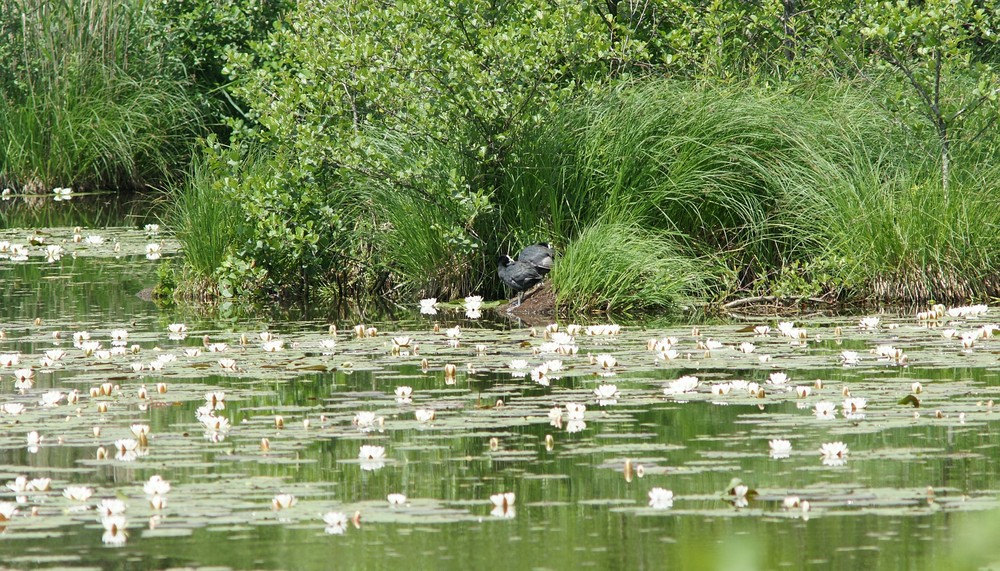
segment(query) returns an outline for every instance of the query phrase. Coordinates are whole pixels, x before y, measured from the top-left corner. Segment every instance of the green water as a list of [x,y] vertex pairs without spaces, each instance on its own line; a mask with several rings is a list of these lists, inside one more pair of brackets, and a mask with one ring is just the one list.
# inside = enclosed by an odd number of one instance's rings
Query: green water
[[[0,487],[0,501],[16,503],[19,511],[0,532],[3,565],[15,568],[151,568],[217,566],[239,569],[423,568],[600,569],[969,569],[1000,560],[994,538],[1000,529],[997,418],[989,399],[999,400],[997,338],[981,340],[970,352],[909,316],[886,315],[876,332],[859,331],[857,315],[802,322],[811,335],[805,347],[779,336],[755,337],[738,324],[703,325],[696,340],[689,325],[646,330],[641,323],[625,323],[620,336],[577,336],[578,355],[533,355],[545,340],[495,314],[468,321],[458,310],[375,323],[380,335],[360,340],[351,334],[355,321],[212,320],[211,316],[162,312],[135,294],[153,284],[156,264],[138,253],[148,239],[122,219],[114,229],[84,229],[114,237],[101,246],[79,246],[66,239],[67,228],[48,232],[78,256],[47,263],[36,251],[25,263],[0,259],[0,326],[7,332],[0,353],[20,353],[21,365],[0,369],[0,403],[22,402],[27,410],[16,416],[0,412],[0,486],[20,476],[53,478],[50,491],[22,493]],[[111,330],[123,328],[140,352],[98,360],[73,346],[72,332],[85,330],[109,347]],[[121,546],[105,546],[97,502],[114,496],[126,502],[127,538]],[[229,429],[213,435],[195,417],[207,390],[224,390]],[[565,368],[545,386],[510,374],[510,358],[528,359],[530,366],[558,357]],[[132,461],[114,460],[115,440],[130,437],[134,422],[151,426],[145,453]],[[586,403],[585,427],[576,433],[549,423],[548,409],[574,402]],[[710,394],[712,382],[752,380],[765,387],[766,396]],[[152,509],[141,486],[154,473],[172,483],[164,510]],[[645,342],[668,335],[679,337],[677,361],[657,362]],[[321,515],[332,510],[361,517],[341,534],[327,534]],[[848,445],[846,464],[832,467],[821,462],[820,445],[835,440]],[[702,380],[694,395],[666,396],[662,388],[685,373]],[[47,390],[81,391],[78,404],[43,408],[38,402]],[[896,366],[867,352],[888,342],[908,352],[909,366]],[[724,491],[735,476],[760,494],[736,508]],[[357,458],[361,444],[385,447],[385,465],[368,471]],[[841,412],[844,391],[869,400],[863,418],[845,418]],[[789,385],[814,387],[808,398],[764,383],[775,370],[789,374]],[[507,517],[492,515],[491,493],[514,492],[517,500]],[[411,336],[420,354],[394,355],[389,337],[402,331]],[[385,418],[383,430],[361,431],[351,421],[360,410]],[[653,486],[673,490],[673,507],[657,510],[648,505]],[[609,381],[620,391],[616,404],[598,405],[592,390]],[[201,348],[203,336],[229,345],[224,352],[186,356],[184,349]],[[258,334],[265,327],[286,344],[282,352],[264,352]],[[61,492],[74,483],[96,490],[87,502],[69,501]],[[14,388],[15,369],[34,368],[34,387],[21,392]],[[917,380],[923,384],[920,409],[897,403]],[[613,354],[619,363],[608,377],[586,354]],[[961,332],[992,322],[993,314],[951,321]],[[771,458],[768,439],[790,439],[791,456]],[[812,410],[821,400],[837,405],[836,419],[818,420]],[[40,366],[40,356],[56,346],[68,353],[57,365]],[[705,356],[695,343],[710,336],[728,345]],[[295,495],[296,505],[276,512],[271,499],[281,492]],[[861,353],[860,365],[841,367],[838,353],[847,348]],[[449,346],[443,330],[458,323],[464,327],[458,348]],[[809,512],[781,507],[790,494],[811,502]],[[166,325],[185,321],[188,336],[171,340]],[[107,381],[117,386],[111,396],[90,397],[89,391]],[[413,387],[413,404],[396,402],[394,388]],[[414,418],[415,408],[435,409],[436,420],[423,424]],[[36,429],[44,438],[37,452],[26,446],[26,434]],[[166,352],[177,357],[154,372],[147,365]],[[391,507],[385,497],[393,492],[407,495],[406,504]],[[14,241],[31,230],[0,231],[0,240]],[[748,356],[731,347],[742,340],[758,344]],[[457,379],[449,385],[444,364],[457,365]],[[222,370],[219,358],[235,359],[236,371]],[[319,342],[333,337],[338,342],[331,355]],[[624,477],[626,461],[644,476]],[[96,459],[98,446],[111,451],[109,459]],[[145,401],[137,396],[141,385],[152,393]]]

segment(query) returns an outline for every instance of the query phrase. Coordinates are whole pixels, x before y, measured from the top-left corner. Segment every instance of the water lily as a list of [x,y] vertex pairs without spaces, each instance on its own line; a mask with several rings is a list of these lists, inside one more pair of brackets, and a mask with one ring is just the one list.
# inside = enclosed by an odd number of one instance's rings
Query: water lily
[[91,488],[86,486],[74,485],[70,485],[63,489],[63,495],[68,499],[73,501],[84,502],[90,498],[95,491]]
[[548,412],[547,416],[549,419],[551,425],[557,427],[561,427],[562,423],[562,408],[558,407],[552,407]]
[[10,521],[15,516],[18,511],[17,504],[10,502],[0,501],[0,522]]
[[43,438],[37,431],[31,431],[26,434],[26,439],[28,450],[31,454],[37,452]]
[[783,439],[773,439],[769,441],[770,457],[777,459],[789,457],[792,449],[792,446],[790,441]]
[[406,503],[407,498],[404,494],[398,493],[392,493],[387,495],[387,500],[390,505],[402,505]]
[[461,334],[461,329],[459,325],[452,327],[453,328],[446,329],[445,334],[448,339],[456,339],[460,338]]
[[579,403],[566,403],[565,407],[568,420],[581,420],[584,418],[586,410],[586,405]]
[[846,366],[859,364],[861,359],[857,352],[848,350],[845,350],[841,352],[840,356],[842,364]]
[[366,411],[361,411],[356,414],[352,422],[355,426],[364,431],[372,429],[376,421],[376,416],[374,412]]
[[403,385],[395,388],[394,392],[396,397],[397,402],[401,404],[407,404],[412,402],[412,395],[413,391],[412,387]]
[[13,416],[23,413],[26,408],[24,404],[15,402],[11,402],[7,403],[4,403],[0,408],[4,413],[9,414]]
[[102,236],[98,235],[88,235],[85,240],[88,244],[95,245],[99,245],[103,244],[105,240]]
[[732,383],[717,383],[712,385],[712,394],[716,396],[722,396],[727,395],[731,392],[732,388]]
[[674,496],[673,491],[659,487],[654,487],[648,491],[649,502],[649,506],[654,509],[668,509],[673,506]]
[[421,299],[419,303],[420,305],[420,313],[427,315],[435,315],[437,312],[436,306],[437,302],[437,298],[427,298],[425,299]]
[[206,405],[207,404],[211,410],[224,410],[226,407],[225,400],[226,396],[224,391],[210,391],[205,394]]
[[145,248],[145,255],[148,260],[156,260],[160,259],[161,255],[161,247],[159,243],[148,243]]
[[52,390],[42,394],[42,399],[39,404],[44,407],[51,407],[58,406],[59,404],[65,396],[61,391]]
[[581,419],[569,419],[566,424],[566,429],[567,433],[577,433],[582,431],[586,429],[587,425],[585,421]]
[[272,508],[276,511],[289,508],[293,506],[297,503],[297,499],[293,494],[282,493],[272,497]]
[[807,386],[795,386],[795,392],[799,398],[805,398],[809,396],[811,392],[811,387]]
[[481,309],[483,301],[483,297],[478,295],[471,296],[464,297],[464,306],[467,311],[477,311]]
[[149,504],[152,509],[158,511],[165,509],[167,504],[166,499],[163,495],[155,494],[148,497]]
[[[543,386],[549,386],[550,382],[548,376],[549,368],[544,364],[534,368],[530,372],[530,376],[533,381]],[[518,376],[515,372],[511,376]]]
[[323,351],[329,353],[327,352],[332,352],[335,348],[337,343],[335,339],[322,339],[320,342],[320,346]]
[[15,353],[11,353],[9,354],[0,354],[0,366],[6,367],[10,367],[15,366],[19,364],[19,354]]
[[116,515],[108,517],[102,518],[102,524],[105,530],[102,536],[102,542],[107,545],[116,546],[120,546],[125,544],[127,540],[127,521],[125,517],[121,515]]
[[753,353],[756,347],[753,343],[746,342],[742,342],[735,348],[741,352],[747,354]]
[[414,412],[417,421],[424,423],[428,423],[434,420],[436,416],[435,411],[430,409],[416,409]]
[[836,416],[836,407],[834,403],[822,401],[815,404],[814,411],[815,418],[826,420],[833,420]]
[[124,513],[127,507],[123,501],[119,499],[102,499],[100,503],[97,507],[98,512],[102,514],[102,516],[107,517],[122,514]]
[[63,252],[63,248],[58,245],[48,245],[46,248],[46,261],[51,262],[59,261]]
[[237,364],[235,360],[227,358],[223,358],[218,360],[218,364],[223,370],[230,371],[237,371]]
[[819,450],[821,454],[823,464],[829,466],[839,466],[846,464],[846,456],[849,451],[847,446],[843,442],[837,441],[822,444]]
[[15,478],[15,480],[7,482],[6,487],[13,492],[18,495],[26,493],[29,489],[29,481],[27,477],[22,475]]
[[768,382],[773,385],[785,385],[789,379],[786,373],[782,372],[774,372],[769,375]]
[[158,475],[152,475],[149,479],[143,486],[144,493],[148,496],[161,495],[166,495],[171,489],[170,483]]
[[51,485],[51,478],[35,478],[29,481],[26,488],[30,491],[44,492],[49,490]]
[[672,396],[692,392],[697,388],[699,381],[697,377],[688,375],[686,375],[669,382],[667,386],[663,391],[666,396]]
[[272,339],[261,344],[261,348],[266,352],[276,352],[280,351],[284,349],[284,341],[279,339]]
[[758,325],[753,328],[753,333],[754,331],[755,336],[768,336],[770,332],[771,328],[766,325]]
[[346,531],[348,519],[346,513],[331,511],[323,514],[322,518],[326,526],[324,531],[328,534],[333,535],[343,535]]
[[867,317],[863,317],[859,322],[859,328],[863,330],[874,330],[878,328],[880,323],[880,318],[876,316],[871,316]]
[[160,229],[160,225],[153,223],[145,224],[144,228],[144,232],[149,236],[154,236],[159,233]]
[[382,460],[385,456],[385,448],[381,446],[367,445],[361,445],[359,451],[359,458],[363,460]]
[[594,389],[594,394],[597,398],[599,405],[604,406],[617,403],[617,397],[620,395],[616,385],[612,384],[603,384]]
[[604,369],[610,369],[616,366],[617,362],[616,358],[611,355],[606,354],[602,354],[595,357],[595,363],[599,366]]

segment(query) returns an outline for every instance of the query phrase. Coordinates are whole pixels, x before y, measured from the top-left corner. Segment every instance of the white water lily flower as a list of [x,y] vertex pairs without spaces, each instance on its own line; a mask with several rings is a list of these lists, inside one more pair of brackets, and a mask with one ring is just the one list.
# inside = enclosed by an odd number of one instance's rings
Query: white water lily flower
[[210,391],[205,394],[205,400],[210,409],[215,410],[224,410],[226,406],[225,402],[226,396],[224,391]]
[[46,261],[51,262],[59,261],[63,252],[63,248],[58,245],[48,245],[46,248]]
[[437,312],[436,306],[437,302],[437,298],[427,298],[425,299],[421,299],[419,303],[420,305],[420,313],[427,315],[435,315]]
[[784,321],[786,322],[779,322],[777,325],[779,331],[783,336],[790,337],[793,330],[796,328],[794,322]]
[[360,411],[355,416],[352,423],[360,429],[364,430],[371,429],[374,425],[376,421],[376,416],[374,412],[366,411]]
[[405,504],[407,498],[404,494],[398,493],[392,493],[387,495],[387,500],[390,505],[401,505]]
[[661,352],[657,355],[658,360],[671,361],[676,359],[680,356],[679,352],[673,349],[668,349]]
[[495,506],[504,508],[508,508],[514,505],[515,501],[515,494],[512,492],[504,492],[506,493],[491,494],[490,499],[491,503]]
[[161,255],[161,247],[159,243],[150,243],[145,246],[145,255],[148,260],[156,260],[160,259]]
[[183,323],[172,323],[167,325],[168,333],[182,334],[187,332],[187,326]]
[[528,361],[521,359],[513,359],[509,362],[508,366],[510,369],[515,370],[526,369],[528,366]]
[[122,514],[124,513],[127,507],[123,501],[119,499],[102,499],[100,503],[97,507],[98,512],[102,514],[102,516],[107,517]]
[[771,328],[766,325],[758,325],[753,328],[753,331],[756,336],[768,336],[770,332]]
[[218,360],[218,364],[223,370],[232,371],[237,371],[237,365],[236,360],[227,358],[223,358]]
[[747,354],[753,353],[756,347],[753,343],[746,342],[742,342],[735,348],[741,352]]
[[24,404],[15,402],[11,402],[9,403],[4,403],[0,408],[3,412],[12,415],[18,415],[24,412],[25,408],[26,408]]
[[814,414],[818,419],[829,420],[836,418],[836,407],[834,403],[824,401],[816,403],[814,409]]
[[95,245],[99,245],[103,244],[105,240],[102,236],[98,235],[88,235],[85,240],[88,244]]
[[40,492],[49,491],[51,483],[51,478],[36,478],[29,481],[27,485],[27,490],[32,491]]
[[674,496],[672,491],[659,487],[654,487],[648,491],[649,502],[649,506],[654,509],[668,509],[672,507]]
[[682,394],[694,391],[697,387],[699,383],[698,377],[686,375],[669,382],[664,391],[665,396],[670,396]]
[[824,459],[834,459],[845,460],[849,450],[845,443],[838,441],[836,442],[831,442],[822,444],[819,450]]
[[795,392],[799,398],[805,398],[809,396],[811,392],[811,387],[807,386],[795,386]]
[[858,397],[853,398],[848,398],[843,401],[843,411],[845,415],[849,414],[862,412],[867,406],[867,399]]
[[395,388],[394,393],[396,397],[397,402],[404,404],[412,402],[412,395],[413,391],[412,387],[403,385]]
[[415,413],[416,420],[423,423],[427,423],[432,421],[435,419],[436,415],[435,411],[430,409],[417,409],[413,412]]
[[584,418],[586,410],[586,405],[579,403],[566,403],[565,408],[566,408],[567,416],[569,420],[581,420]]
[[603,354],[595,356],[595,361],[597,365],[604,369],[610,369],[616,366],[617,362],[616,358],[611,355],[607,354]]
[[603,384],[594,389],[594,394],[599,400],[604,401],[615,399],[620,395],[616,385],[612,384]]
[[22,369],[18,369],[14,371],[14,377],[16,381],[21,382],[27,382],[33,380],[34,375],[34,371],[29,368],[24,368]]
[[108,517],[102,518],[102,524],[105,530],[102,536],[102,542],[107,545],[118,546],[124,545],[127,540],[127,519],[122,515],[116,515]]
[[9,521],[15,516],[18,511],[17,504],[10,502],[0,501],[0,522]]
[[348,517],[345,513],[332,511],[323,514],[322,518],[326,526],[324,531],[328,534],[333,535],[341,535],[345,533],[347,528]]
[[464,297],[464,306],[467,311],[475,311],[480,310],[483,302],[483,297],[478,295],[471,296]]
[[65,357],[67,353],[61,349],[52,349],[44,352],[45,357],[53,361],[58,361]]
[[335,339],[322,339],[320,342],[320,347],[325,351],[333,351],[337,344]]
[[272,507],[275,511],[289,508],[293,506],[297,503],[297,499],[293,494],[281,493],[283,494],[278,494],[272,498]]
[[12,244],[10,247],[10,261],[28,261],[28,249],[25,245],[21,244]]
[[586,422],[580,419],[569,419],[566,424],[566,429],[567,433],[577,433],[583,431],[587,426]]
[[721,396],[728,395],[732,389],[732,385],[729,383],[718,383],[712,385],[712,394],[716,396]]
[[855,365],[859,363],[861,359],[857,352],[848,350],[841,351],[840,357],[842,362],[844,366],[851,365]]
[[768,382],[774,385],[782,385],[786,384],[789,379],[786,373],[782,372],[775,372],[770,374]]
[[23,494],[28,491],[29,481],[27,477],[22,475],[23,476],[18,476],[12,481],[6,482],[6,487],[16,494]]
[[359,451],[359,458],[363,460],[382,460],[385,456],[385,448],[381,446],[367,445],[361,445]]
[[171,489],[170,483],[158,475],[152,475],[149,479],[143,486],[144,493],[148,496],[161,495],[159,496],[166,495]]
[[39,404],[44,407],[51,407],[58,406],[59,404],[65,396],[61,391],[52,390],[42,394],[42,399]]
[[562,408],[558,407],[554,407],[549,410],[547,415],[550,421],[550,424],[554,426],[561,426],[562,416]]
[[63,495],[70,500],[82,502],[87,501],[95,491],[91,488],[86,486],[70,485],[63,490]]
[[26,437],[27,445],[30,447],[34,446],[37,447],[42,442],[43,438],[37,431],[32,431],[27,433]]
[[151,223],[144,226],[144,232],[148,235],[153,236],[159,233],[160,228],[159,224]]
[[[543,386],[549,386],[548,371],[549,373],[548,367],[544,364],[534,368],[530,372],[530,376],[533,381]],[[513,371],[512,376],[524,376]]]
[[874,330],[878,328],[880,323],[880,318],[876,316],[863,317],[859,322],[859,328],[863,330]]
[[461,329],[459,325],[454,326],[454,327],[446,329],[445,333],[447,338],[452,339],[456,339],[460,338],[461,334]]
[[277,339],[272,339],[261,344],[261,348],[266,352],[277,352],[283,350],[284,346],[283,340]]
[[792,448],[791,441],[784,439],[773,439],[769,441],[770,456],[776,459],[789,457]]
[[148,497],[149,504],[152,509],[158,511],[165,509],[167,504],[166,499],[163,495],[155,494]]

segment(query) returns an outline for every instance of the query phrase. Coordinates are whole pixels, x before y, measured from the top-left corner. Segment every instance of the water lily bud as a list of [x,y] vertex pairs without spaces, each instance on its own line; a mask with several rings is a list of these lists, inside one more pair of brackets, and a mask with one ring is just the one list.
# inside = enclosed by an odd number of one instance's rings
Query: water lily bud
[[270,443],[268,438],[262,438],[260,442],[260,447],[261,451],[266,452],[270,450]]
[[491,451],[495,451],[499,449],[499,439],[496,437],[492,437],[489,441],[489,447]]
[[285,428],[284,427],[284,420],[282,416],[281,415],[277,415],[274,417],[274,421],[276,428],[281,429]]
[[108,453],[106,449],[102,446],[99,446],[96,452],[96,459],[98,460],[102,460],[107,459],[108,455]]
[[631,482],[633,478],[633,470],[632,463],[630,459],[626,459],[623,472],[624,474],[624,478],[627,483]]
[[547,451],[552,451],[554,448],[554,439],[552,435],[548,433],[545,437],[545,446]]
[[103,414],[103,413],[107,413],[108,407],[107,403],[103,403],[103,402],[98,404],[98,412]]

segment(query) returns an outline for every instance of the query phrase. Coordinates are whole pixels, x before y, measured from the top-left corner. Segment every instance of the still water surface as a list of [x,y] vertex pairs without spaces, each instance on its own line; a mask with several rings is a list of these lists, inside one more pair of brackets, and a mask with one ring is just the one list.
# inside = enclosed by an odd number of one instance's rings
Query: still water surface
[[[413,312],[392,322],[374,322],[376,337],[356,338],[353,320],[222,319],[160,310],[135,294],[154,284],[156,264],[141,253],[150,240],[161,242],[168,258],[177,248],[166,236],[145,236],[140,225],[82,229],[105,238],[101,244],[73,241],[70,224],[40,231],[67,251],[60,261],[47,262],[41,246],[32,247],[28,261],[0,259],[2,354],[19,354],[19,364],[0,368],[0,404],[23,403],[25,411],[16,415],[0,412],[0,486],[0,501],[17,505],[0,536],[3,565],[15,568],[148,568],[218,566],[239,569],[423,568],[598,569],[968,569],[1000,560],[995,538],[1000,530],[996,400],[999,406],[997,338],[981,339],[968,351],[941,330],[972,331],[997,319],[994,312],[927,325],[908,315],[883,314],[877,329],[860,330],[858,315],[798,322],[808,333],[804,343],[777,334],[756,335],[740,323],[713,325],[652,328],[629,322],[616,335],[575,335],[576,354],[539,353],[547,339],[498,315],[468,320],[460,309],[442,309],[432,317]],[[125,534],[108,546],[97,504],[112,497],[125,501]],[[86,331],[107,350],[118,329],[128,330],[127,353],[103,358],[74,346],[73,332]],[[564,369],[547,374],[548,386],[512,372],[511,359],[525,359],[530,368],[559,359]],[[211,414],[229,426],[212,428],[197,417],[209,391],[224,391],[224,405]],[[132,455],[116,455],[116,442],[133,437],[132,424],[149,425],[148,443]],[[153,474],[171,483],[164,508],[154,509],[142,488]],[[677,359],[663,360],[646,342],[676,336]],[[686,374],[700,379],[693,392],[666,396],[664,388]],[[361,520],[329,533],[321,516],[332,510]],[[870,353],[878,345],[894,345],[909,356],[904,366]],[[52,478],[47,491],[16,491],[16,477]],[[713,394],[713,383],[755,381],[764,391],[753,396],[740,383],[727,394]],[[40,405],[46,391],[81,394],[76,404]],[[673,491],[672,507],[651,508],[649,491],[658,487]],[[847,444],[846,457],[824,462],[819,449],[831,441]],[[385,458],[372,463],[358,459],[361,445],[383,446]],[[72,485],[89,486],[95,494],[82,503],[63,496]],[[599,403],[593,391],[601,384],[616,385],[615,402]],[[846,418],[843,409],[846,394],[867,399],[863,408]],[[792,449],[786,458],[771,455],[770,439],[789,439]],[[25,242],[32,229],[0,230],[0,241]],[[736,477],[750,488],[746,505],[727,490]],[[385,420],[366,430],[354,425],[363,410]],[[514,505],[495,510],[491,494],[514,492]],[[15,388],[19,369],[33,369],[31,388]],[[565,406],[586,404],[582,422],[570,422]],[[284,343],[280,351],[264,351],[263,330]],[[293,494],[296,503],[285,509],[272,508],[277,494]],[[67,352],[58,362],[42,364],[42,355],[55,347]],[[898,403],[913,391],[920,382],[920,408]],[[618,363],[605,369],[587,355],[613,355]],[[782,506],[789,495],[809,503],[810,511]],[[833,419],[818,418],[816,404],[835,404]],[[724,345],[708,354],[696,344],[711,337]],[[841,365],[843,350],[858,351],[860,364]],[[395,389],[412,386],[412,402],[399,402]],[[435,410],[434,421],[417,421],[416,409]],[[410,336],[409,346],[393,351],[393,336]],[[185,337],[169,334],[168,325],[184,322]],[[460,324],[457,348],[444,331]],[[43,437],[36,449],[26,443],[31,430]],[[756,344],[749,355],[733,348],[742,341]],[[768,382],[773,372],[787,373],[786,384]],[[393,492],[407,496],[400,506],[386,501]],[[210,353],[203,337],[227,347]],[[445,364],[457,365],[454,381],[445,373]],[[223,369],[219,359],[234,359],[235,369]]]

